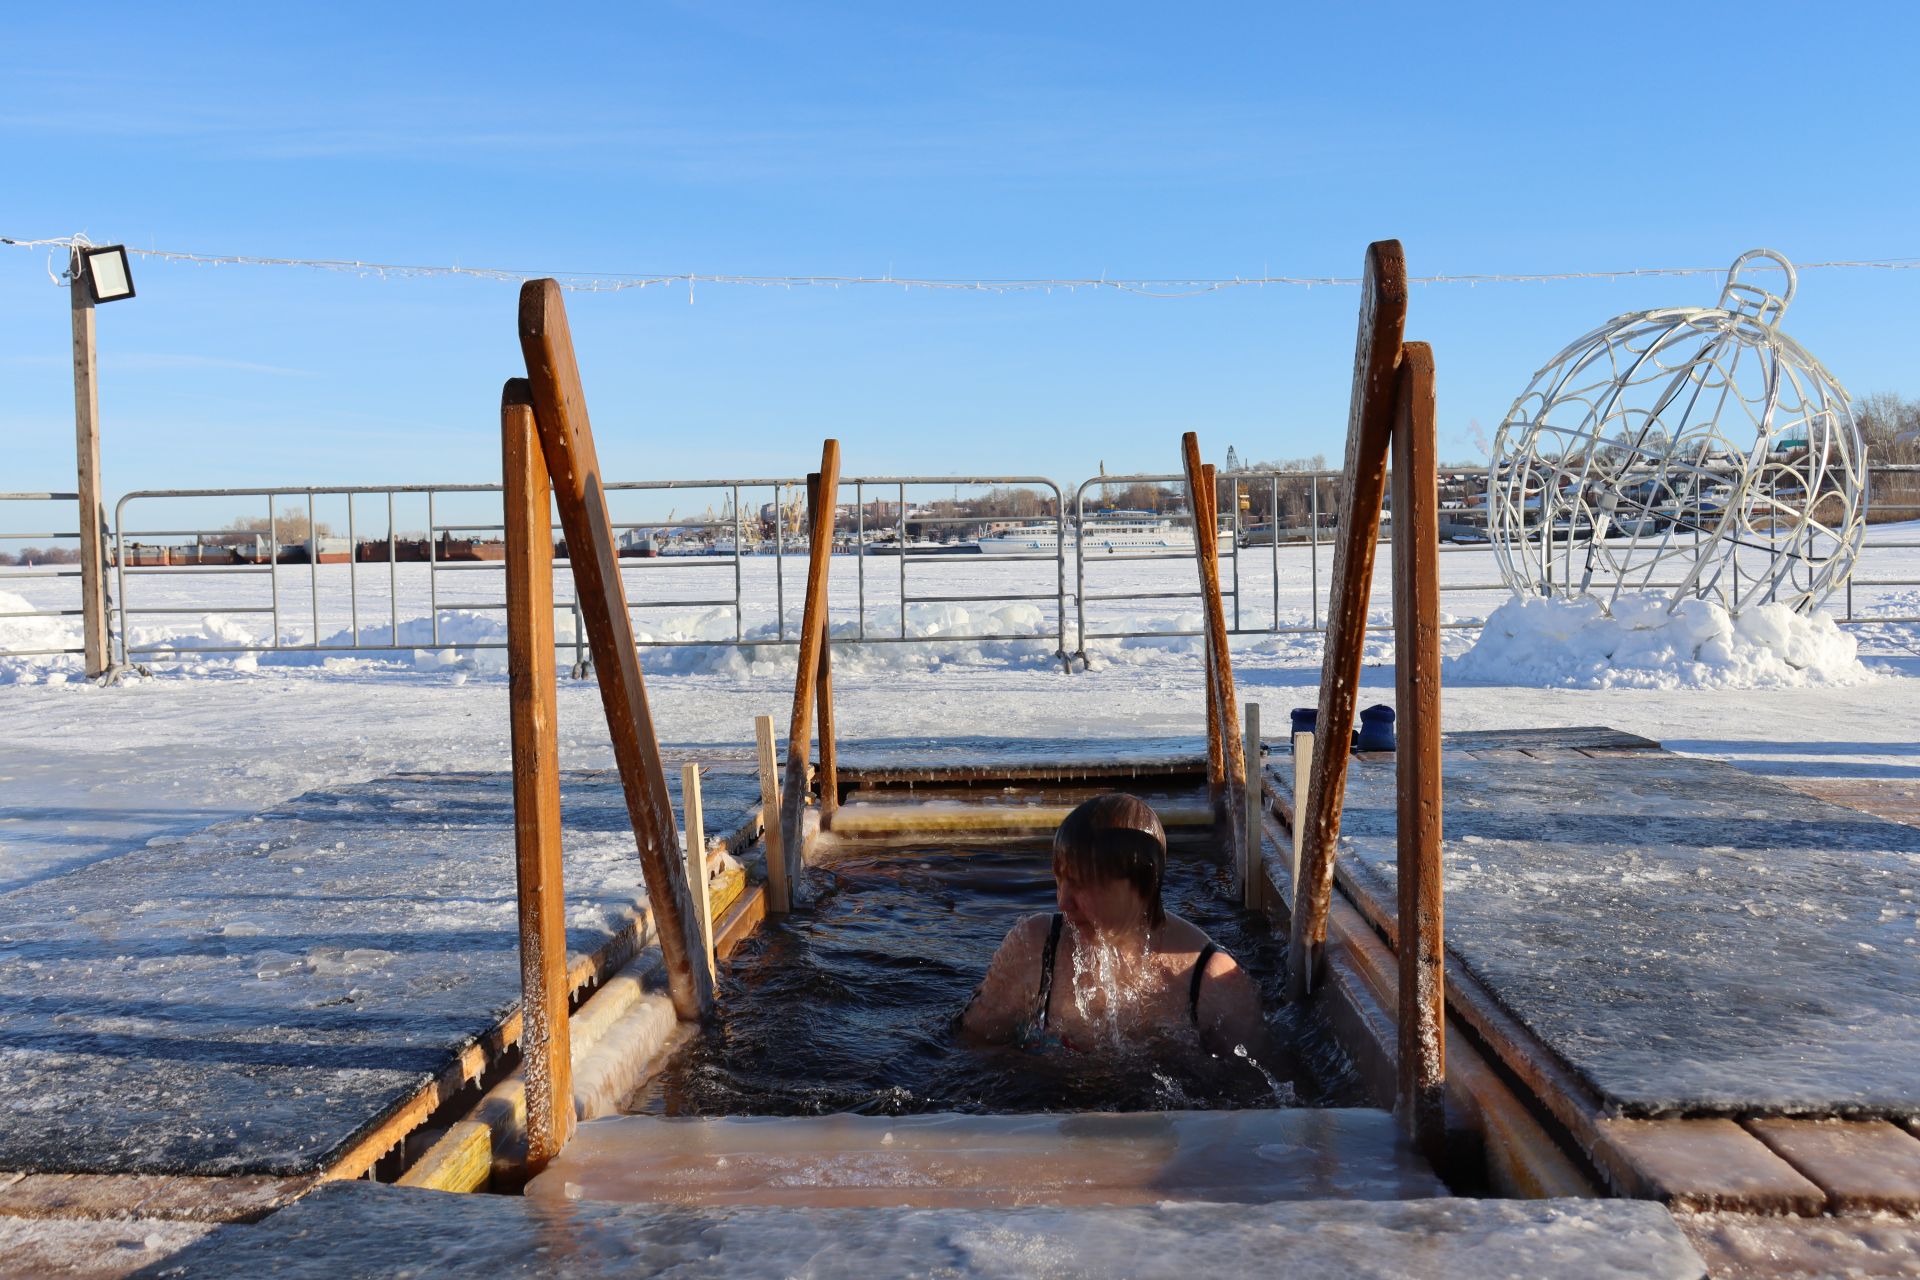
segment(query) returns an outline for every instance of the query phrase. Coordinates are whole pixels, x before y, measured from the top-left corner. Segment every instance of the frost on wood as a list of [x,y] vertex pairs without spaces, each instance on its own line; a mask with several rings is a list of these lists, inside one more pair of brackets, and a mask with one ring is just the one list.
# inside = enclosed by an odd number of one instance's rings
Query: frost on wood
[[[519,1004],[511,797],[505,774],[405,775],[305,795],[272,810],[87,866],[0,896],[0,1168],[52,1171],[297,1174],[316,1170],[375,1119],[434,1077]],[[597,949],[632,922],[645,896],[619,784],[610,774],[570,774],[563,778],[569,952]],[[731,831],[743,816],[728,775],[712,775],[706,792],[715,830]]]
[[[1913,887],[1920,864],[1920,831],[1818,800],[1721,763],[1648,751],[1599,757],[1475,759],[1462,748],[1559,745],[1548,731],[1528,742],[1497,735],[1452,734],[1445,760],[1444,864],[1449,954],[1619,1112],[1642,1115],[1678,1113],[1920,1114],[1920,911]],[[1372,897],[1394,901],[1395,805],[1391,772],[1355,765],[1349,781],[1342,861]]]

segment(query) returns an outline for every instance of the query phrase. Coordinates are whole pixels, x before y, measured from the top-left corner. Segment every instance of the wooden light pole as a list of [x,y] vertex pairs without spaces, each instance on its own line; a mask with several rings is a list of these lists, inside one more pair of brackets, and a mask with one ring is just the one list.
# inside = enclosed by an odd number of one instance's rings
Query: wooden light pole
[[86,260],[78,246],[71,251],[69,278],[71,302],[82,602],[84,671],[89,680],[104,677],[110,669],[109,637],[106,602],[104,549],[101,526],[99,412],[95,336],[95,306],[86,277]]

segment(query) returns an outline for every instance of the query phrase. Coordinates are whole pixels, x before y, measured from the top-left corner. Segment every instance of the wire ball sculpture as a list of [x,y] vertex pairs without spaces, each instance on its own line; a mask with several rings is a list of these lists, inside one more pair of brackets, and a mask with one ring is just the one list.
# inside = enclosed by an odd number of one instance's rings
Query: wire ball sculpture
[[[1778,327],[1798,285],[1792,263],[1773,250],[1755,249],[1736,258],[1716,306],[1656,309],[1622,314],[1572,343],[1537,373],[1510,410],[1495,439],[1489,487],[1489,534],[1505,584],[1517,594],[1593,599],[1609,614],[1622,593],[1665,593],[1671,608],[1692,596],[1713,600],[1732,612],[1771,601],[1810,611],[1848,580],[1863,539],[1867,497],[1863,440],[1848,394],[1819,361]],[[1757,259],[1783,271],[1786,286],[1779,296],[1740,276]]]

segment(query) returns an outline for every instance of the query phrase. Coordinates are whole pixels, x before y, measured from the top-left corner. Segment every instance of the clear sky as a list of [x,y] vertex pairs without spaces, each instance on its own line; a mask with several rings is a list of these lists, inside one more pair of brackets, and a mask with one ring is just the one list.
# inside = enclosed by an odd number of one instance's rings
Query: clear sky
[[[601,7],[447,5],[28,8],[0,23],[0,233],[220,253],[577,271],[885,274],[952,277],[1353,275],[1370,238],[1400,237],[1415,274],[1717,265],[1762,244],[1800,260],[1920,257],[1920,176],[1910,100],[1920,19],[1910,4],[1615,5],[623,4]],[[847,474],[1172,470],[1180,431],[1196,428],[1210,457],[1291,458],[1342,450],[1357,295],[1351,288],[1251,288],[1171,302],[1105,293],[1007,295],[708,287],[569,297],[606,470],[624,479],[804,473],[827,433],[843,439]],[[498,480],[498,384],[519,371],[513,285],[469,280],[377,280],[274,267],[207,267],[134,261],[138,298],[100,310],[106,488]],[[1578,334],[1626,309],[1713,301],[1717,279],[1417,287],[1408,334],[1435,344],[1444,457],[1475,457],[1533,371]],[[45,251],[0,247],[0,490],[71,484],[72,418],[65,295],[48,284]],[[1786,325],[1854,392],[1920,393],[1911,327],[1920,271],[1808,271]]]

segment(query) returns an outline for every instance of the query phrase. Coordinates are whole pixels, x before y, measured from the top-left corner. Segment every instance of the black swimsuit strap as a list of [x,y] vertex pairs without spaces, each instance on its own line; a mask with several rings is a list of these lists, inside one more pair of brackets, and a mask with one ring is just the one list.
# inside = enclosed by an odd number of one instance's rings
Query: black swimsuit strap
[[1045,1031],[1048,1021],[1051,991],[1058,947],[1063,932],[1064,918],[1063,913],[1055,913],[1052,917],[1049,936],[1043,953],[1037,1003],[1038,1007],[1033,1025],[1040,1031]]
[[1194,966],[1190,983],[1189,1000],[1190,1018],[1195,1025],[1199,1025],[1198,1007],[1204,975],[1209,962],[1219,950],[1218,945],[1209,941],[1200,952]]

